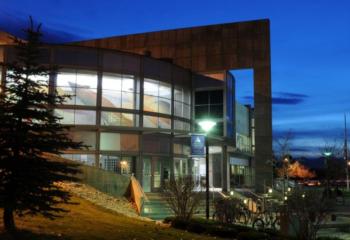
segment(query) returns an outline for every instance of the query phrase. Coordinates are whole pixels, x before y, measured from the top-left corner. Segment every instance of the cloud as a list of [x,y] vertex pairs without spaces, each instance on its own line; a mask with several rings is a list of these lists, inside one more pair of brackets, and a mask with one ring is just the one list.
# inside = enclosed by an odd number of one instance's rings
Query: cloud
[[[292,130],[294,129],[288,130],[291,132],[293,140],[294,139],[313,139],[317,138],[318,139],[322,138],[327,139],[333,139],[342,137],[342,133],[343,129],[339,127],[340,128],[326,128],[312,129]],[[288,131],[280,129],[275,129],[273,132],[273,136],[276,138],[282,138],[286,135]]]
[[[289,92],[274,92],[272,98],[272,104],[277,105],[296,105],[301,103],[305,101],[309,96],[304,94],[293,93]],[[243,98],[247,101],[249,101],[253,102],[253,97],[251,96],[246,96]]]

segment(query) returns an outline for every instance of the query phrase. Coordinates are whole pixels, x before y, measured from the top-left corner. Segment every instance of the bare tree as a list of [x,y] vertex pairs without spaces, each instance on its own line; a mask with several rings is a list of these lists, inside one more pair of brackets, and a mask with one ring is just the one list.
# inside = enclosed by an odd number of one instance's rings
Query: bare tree
[[325,221],[331,210],[331,202],[327,199],[322,197],[322,193],[318,190],[310,190],[304,191],[301,189],[295,189],[288,199],[285,208],[288,221],[292,227],[296,235],[297,239],[304,240],[314,240],[320,227]]
[[285,180],[287,179],[287,186],[289,186],[289,181],[288,170],[290,163],[291,156],[290,153],[291,146],[292,144],[293,134],[291,129],[289,129],[284,135],[274,139],[275,145],[275,159],[273,163],[274,171],[278,173],[278,172],[282,173],[283,183],[283,194],[285,194],[286,182]]
[[165,186],[163,194],[165,197],[167,202],[177,218],[179,218],[183,220],[187,220],[191,219],[195,211],[199,204],[200,200],[200,192],[195,192],[194,190],[195,184],[191,176],[183,176],[176,179],[172,177],[169,182]]
[[277,159],[282,160],[285,156],[290,155],[290,150],[292,145],[293,135],[292,130],[290,129],[282,136],[274,139],[275,143],[276,149],[275,147],[275,152]]
[[329,198],[330,194],[330,185],[332,185],[332,182],[340,178],[344,177],[345,173],[345,169],[342,159],[341,161],[341,156],[342,150],[340,146],[336,140],[333,140],[332,142],[325,140],[324,143],[323,147],[320,148],[320,152],[323,157],[324,163],[325,176],[326,188],[326,193]]

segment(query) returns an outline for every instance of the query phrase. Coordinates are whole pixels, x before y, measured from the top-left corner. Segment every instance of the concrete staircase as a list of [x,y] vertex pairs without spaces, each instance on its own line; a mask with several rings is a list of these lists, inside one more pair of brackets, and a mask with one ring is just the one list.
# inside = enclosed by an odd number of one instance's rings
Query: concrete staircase
[[146,194],[147,198],[148,199],[144,201],[141,213],[141,216],[150,218],[154,220],[162,220],[167,217],[173,216],[173,213],[165,199],[162,197],[160,193],[148,193]]
[[[164,218],[174,216],[173,212],[164,198],[161,194],[162,193],[146,193],[147,198],[148,199],[143,202],[142,212],[141,210],[141,216],[150,218],[154,220],[163,220]],[[195,213],[195,217],[204,218],[205,218],[205,193],[201,193],[201,199],[200,203]],[[211,203],[210,210],[210,216],[211,218],[213,212],[213,208],[212,204],[213,202],[213,198],[221,197],[222,196],[218,193],[211,193],[210,202]]]

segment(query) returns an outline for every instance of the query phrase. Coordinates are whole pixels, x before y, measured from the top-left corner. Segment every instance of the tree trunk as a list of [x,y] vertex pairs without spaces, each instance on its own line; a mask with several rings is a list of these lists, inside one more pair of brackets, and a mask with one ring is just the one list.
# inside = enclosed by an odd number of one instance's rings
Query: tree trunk
[[16,228],[14,220],[13,210],[11,208],[7,208],[5,207],[3,215],[4,227],[7,232],[14,232]]

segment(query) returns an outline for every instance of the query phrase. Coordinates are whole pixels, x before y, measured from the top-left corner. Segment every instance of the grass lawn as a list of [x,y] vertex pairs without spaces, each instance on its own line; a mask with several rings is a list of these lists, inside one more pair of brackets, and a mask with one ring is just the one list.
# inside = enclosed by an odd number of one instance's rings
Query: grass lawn
[[39,216],[20,218],[16,218],[17,228],[21,230],[17,237],[11,237],[5,234],[3,230],[2,213],[0,209],[1,218],[0,223],[0,239],[4,240],[21,239],[30,240],[34,239],[47,240],[55,240],[59,239],[64,240],[68,239],[75,240],[104,239],[108,240],[117,239],[130,240],[147,239],[161,240],[190,239],[212,240],[216,238],[206,236],[193,234],[178,230],[159,226],[152,222],[147,222],[123,216],[94,205],[87,201],[74,196],[73,200],[80,203],[77,205],[66,205],[65,208],[71,210],[62,217],[52,221]]

